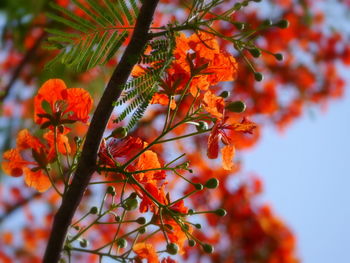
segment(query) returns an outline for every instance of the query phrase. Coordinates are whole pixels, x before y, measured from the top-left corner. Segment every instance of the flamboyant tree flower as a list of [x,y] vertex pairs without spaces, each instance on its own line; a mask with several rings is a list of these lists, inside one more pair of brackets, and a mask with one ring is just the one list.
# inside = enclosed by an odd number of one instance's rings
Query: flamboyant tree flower
[[[17,177],[24,175],[25,183],[29,186],[34,188],[40,192],[46,191],[51,185],[49,178],[44,172],[48,165],[54,161],[56,157],[56,154],[53,136],[54,136],[53,132],[49,131],[43,136],[47,142],[47,144],[42,143],[38,138],[30,134],[29,130],[25,129],[18,133],[16,144],[17,148],[6,151],[3,155],[2,169],[10,176]],[[57,138],[57,148],[60,153],[66,155],[70,153],[71,149],[68,142],[68,138],[64,134],[60,134]],[[31,151],[32,159],[29,159],[25,153],[27,151]]]
[[143,243],[138,243],[133,246],[133,250],[136,254],[139,260],[146,259],[148,263],[159,263],[158,255],[157,254],[155,249],[152,244],[141,242]]
[[209,91],[207,91],[204,96],[203,101],[203,108],[216,120],[214,125],[209,136],[208,141],[207,156],[211,159],[215,159],[218,157],[219,149],[219,141],[221,140],[225,146],[221,149],[222,157],[222,165],[225,170],[231,170],[234,166],[232,160],[235,154],[235,148],[234,144],[232,140],[225,130],[231,130],[235,132],[251,133],[256,128],[256,124],[250,121],[244,117],[241,122],[237,122],[236,118],[231,117],[225,115],[225,103],[223,98],[214,94]]
[[63,80],[59,79],[50,79],[42,85],[34,99],[34,121],[39,124],[44,128],[51,126],[58,126],[63,124],[77,122],[75,121],[87,122],[89,113],[94,102],[88,92],[80,88],[67,88]]
[[234,167],[232,160],[235,154],[235,147],[232,141],[228,135],[227,136],[226,130],[231,130],[236,132],[251,133],[256,128],[256,124],[250,121],[246,118],[243,118],[241,122],[237,122],[236,120],[227,116],[222,119],[218,119],[214,125],[208,139],[208,143],[207,154],[208,158],[212,159],[216,159],[218,157],[219,149],[219,143],[220,139],[225,146],[221,149],[222,157],[222,165],[225,170],[230,170]]

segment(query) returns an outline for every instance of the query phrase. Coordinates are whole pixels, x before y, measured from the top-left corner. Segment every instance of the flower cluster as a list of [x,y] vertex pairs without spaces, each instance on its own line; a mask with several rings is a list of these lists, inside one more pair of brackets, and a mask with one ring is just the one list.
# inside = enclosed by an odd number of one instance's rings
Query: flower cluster
[[5,172],[14,177],[24,176],[25,183],[29,186],[41,192],[46,191],[54,183],[49,174],[49,165],[57,161],[58,154],[69,155],[72,151],[67,136],[69,129],[64,125],[78,121],[86,122],[88,119],[88,114],[92,107],[92,99],[88,93],[82,89],[68,89],[63,81],[59,79],[50,79],[42,85],[34,99],[34,121],[41,126],[41,129],[50,128],[43,136],[45,143],[42,142],[38,137],[34,136],[26,129],[21,130],[17,135],[16,148],[6,151],[3,155],[2,167]]

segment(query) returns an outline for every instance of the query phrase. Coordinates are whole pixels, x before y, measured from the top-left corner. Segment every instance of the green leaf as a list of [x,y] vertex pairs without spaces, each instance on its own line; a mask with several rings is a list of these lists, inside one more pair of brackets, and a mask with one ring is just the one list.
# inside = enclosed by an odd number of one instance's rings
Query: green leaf
[[[85,5],[77,0],[72,0],[73,4],[84,13],[83,18],[77,15],[69,9],[64,8],[54,3],[50,3],[51,7],[59,13],[49,13],[48,16],[53,20],[67,27],[68,33],[64,29],[50,28],[45,30],[51,35],[48,38],[48,49],[60,49],[60,53],[50,62],[46,66],[52,66],[58,62],[62,63],[79,71],[86,71],[98,65],[103,65],[111,59],[119,49],[128,37],[129,33],[124,27],[125,25],[124,16],[132,28],[139,11],[136,0],[131,0],[128,6],[125,1],[117,0],[105,0],[101,3],[96,0],[87,0]],[[131,13],[129,9],[133,10]]]

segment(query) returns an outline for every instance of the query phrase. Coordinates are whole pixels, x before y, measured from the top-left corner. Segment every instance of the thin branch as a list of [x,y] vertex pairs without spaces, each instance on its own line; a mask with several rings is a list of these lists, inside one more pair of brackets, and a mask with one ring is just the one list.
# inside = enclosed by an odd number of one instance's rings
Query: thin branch
[[0,103],[1,103],[6,99],[9,94],[11,89],[20,75],[22,71],[27,64],[35,55],[37,50],[40,46],[41,42],[45,39],[47,33],[43,31],[39,37],[37,39],[34,44],[26,53],[13,72],[11,77],[8,83],[5,87],[0,93],[4,93],[0,96]]
[[109,82],[96,109],[91,122],[78,166],[71,184],[63,198],[61,206],[55,216],[52,229],[43,260],[44,263],[55,263],[59,261],[61,252],[63,247],[69,225],[89,183],[92,175],[96,168],[97,155],[102,136],[113,109],[113,104],[119,97],[121,93],[121,86],[125,84],[131,72],[133,67],[137,62],[139,56],[148,39],[148,32],[153,18],[154,12],[159,0],[145,0],[141,8],[132,37],[118,65],[113,73]]
[[14,212],[20,208],[21,208],[29,203],[37,197],[38,197],[42,194],[39,192],[35,192],[26,198],[16,203],[10,207],[4,210],[6,211],[0,216],[0,224]]

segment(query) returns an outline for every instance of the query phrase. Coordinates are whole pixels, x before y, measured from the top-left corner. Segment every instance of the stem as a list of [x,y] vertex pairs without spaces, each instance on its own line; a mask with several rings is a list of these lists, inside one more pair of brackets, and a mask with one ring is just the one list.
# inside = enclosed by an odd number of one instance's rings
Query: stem
[[87,135],[80,160],[72,182],[62,201],[62,204],[54,218],[53,225],[44,256],[43,263],[56,263],[59,261],[61,252],[66,238],[67,231],[77,208],[80,203],[85,191],[96,168],[97,154],[104,131],[114,107],[112,103],[118,99],[122,91],[121,86],[125,84],[141,52],[149,39],[148,32],[159,0],[144,0],[143,4],[136,22],[134,31],[130,41],[118,65],[112,75],[93,116]]

